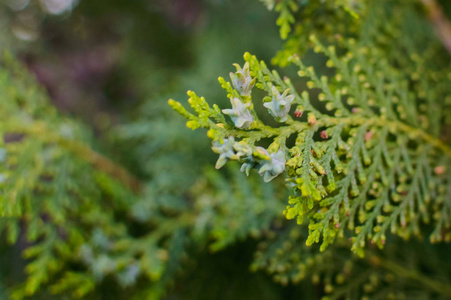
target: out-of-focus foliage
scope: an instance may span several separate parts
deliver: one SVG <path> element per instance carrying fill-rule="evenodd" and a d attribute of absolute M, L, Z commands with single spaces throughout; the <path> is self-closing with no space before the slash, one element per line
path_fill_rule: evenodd
<path fill-rule="evenodd" d="M 291 0 L 284 0 L 280 1 L 272 0 L 260 0 L 267 5 L 270 10 L 274 9 L 279 15 L 277 20 L 277 24 L 280 28 L 280 32 L 281 38 L 286 40 L 283 50 L 278 51 L 276 55 L 272 60 L 272 64 L 283 66 L 289 64 L 288 58 L 295 53 L 304 53 L 314 46 L 309 39 L 309 35 L 314 35 L 331 42 L 335 39 L 337 34 L 354 36 L 358 32 L 360 23 L 360 14 L 363 14 L 366 7 L 366 1 L 344 0 L 323 1 L 315 0 L 301 0 L 297 1 Z"/>
<path fill-rule="evenodd" d="M 82 2 L 70 15 L 44 17 L 42 36 L 34 42 L 37 47 L 29 51 L 25 43 L 16 41 L 14 48 L 48 89 L 56 105 L 66 111 L 78 113 L 103 133 L 100 138 L 78 122 L 63 116 L 54 109 L 44 91 L 38 87 L 25 71 L 10 58 L 4 60 L 2 90 L 8 90 L 2 102 L 3 124 L 6 143 L 5 166 L 10 194 L 6 194 L 3 209 L 12 211 L 3 217 L 5 237 L 12 246 L 4 247 L 3 254 L 26 253 L 25 262 L 18 255 L 15 263 L 3 262 L 2 275 L 9 294 L 16 298 L 32 295 L 46 299 L 55 293 L 84 298 L 112 297 L 161 298 L 179 270 L 181 260 L 187 261 L 186 246 L 195 256 L 199 249 L 210 247 L 207 237 L 212 237 L 216 251 L 269 227 L 282 204 L 272 202 L 274 198 L 284 199 L 284 191 L 271 186 L 262 186 L 257 182 L 250 185 L 243 179 L 232 186 L 223 178 L 202 170 L 208 156 L 198 156 L 198 151 L 206 146 L 198 134 L 186 135 L 181 120 L 174 118 L 166 102 L 168 93 L 180 92 L 193 83 L 214 94 L 211 84 L 211 75 L 226 68 L 227 61 L 236 59 L 245 48 L 262 48 L 264 42 L 255 39 L 243 42 L 242 49 L 226 50 L 243 26 L 249 27 L 249 37 L 263 24 L 270 30 L 272 26 L 262 18 L 266 13 L 263 7 L 250 13 L 250 17 L 225 28 L 226 20 L 238 11 L 249 12 L 249 5 L 238 4 L 234 9 L 224 9 L 224 4 L 212 3 L 197 7 L 199 15 L 206 10 L 211 14 L 202 21 L 212 26 L 190 24 L 198 31 L 187 35 L 177 23 L 169 29 L 163 18 L 172 13 L 161 3 L 157 5 L 112 3 L 108 6 Z M 77 33 L 47 27 L 65 17 L 64 27 L 80 26 L 81 22 L 104 24 L 115 11 L 121 19 L 117 34 L 106 33 L 99 42 L 101 50 L 68 49 L 79 37 Z M 128 108 L 128 114 L 120 117 L 134 121 L 106 132 L 123 107 Z M 98 78 L 105 75 L 102 57 L 106 53 L 109 58 L 107 70 L 117 72 L 109 84 Z M 57 46 L 58 57 L 46 57 L 41 39 L 46 43 Z M 106 158 L 105 153 L 120 160 L 138 175 L 139 179 Z M 88 84 L 89 78 L 102 85 L 110 94 L 101 94 Z M 110 116 L 96 110 L 106 107 L 107 97 L 118 104 L 109 104 Z M 274 46 L 261 53 L 268 56 L 277 48 L 277 37 L 274 33 Z M 82 95 L 98 103 L 86 105 L 77 98 Z M 20 202 L 9 201 L 18 187 Z M 228 187 L 219 195 L 213 187 L 221 185 Z M 83 42 L 97 46 L 88 33 Z M 45 35 L 52 31 L 60 39 L 55 41 Z M 228 226 L 239 227 L 235 232 L 226 232 Z M 194 64 L 186 60 L 202 60 L 204 64 Z M 242 204 L 243 196 L 255 195 Z M 72 69 L 75 63 L 81 63 L 77 72 Z M 192 79 L 203 77 L 205 81 L 197 83 Z M 29 226 L 33 226 L 33 235 L 28 236 Z M 143 102 L 137 110 L 131 108 L 139 102 Z M 2 6 L 13 17 L 17 14 Z M 192 144 L 194 139 L 200 140 L 199 146 Z M 16 161 L 21 162 L 21 170 L 16 167 Z M 9 30 L 3 33 L 14 39 Z M 123 105 L 117 97 L 125 97 Z M 17 181 L 19 186 L 9 184 Z"/>
<path fill-rule="evenodd" d="M 368 251 L 365 259 L 360 259 L 356 256 L 349 256 L 348 251 L 350 243 L 342 241 L 333 248 L 329 248 L 321 253 L 317 247 L 306 246 L 304 242 L 307 236 L 305 228 L 293 224 L 271 235 L 267 239 L 259 243 L 251 269 L 256 270 L 265 270 L 272 275 L 274 280 L 285 286 L 289 283 L 299 284 L 303 280 L 307 280 L 317 285 L 321 283 L 327 296 L 321 299 L 447 299 L 450 291 L 449 286 L 445 283 L 450 274 L 448 265 L 440 266 L 441 262 L 446 261 L 446 254 L 450 249 L 448 244 L 444 247 L 427 245 L 417 242 L 404 243 L 394 239 L 383 251 L 373 249 Z M 431 277 L 444 281 L 429 281 L 429 277 L 422 275 L 425 269 Z"/>
<path fill-rule="evenodd" d="M 79 277 L 66 267 L 78 254 L 73 252 L 89 240 L 90 232 L 100 233 L 104 230 L 117 233 L 124 232 L 123 226 L 114 223 L 114 210 L 124 210 L 133 202 L 134 196 L 127 188 L 138 189 L 140 183 L 126 171 L 88 147 L 92 140 L 88 130 L 75 122 L 60 115 L 50 103 L 43 90 L 39 88 L 23 67 L 19 65 L 8 55 L 1 60 L 1 86 L 2 92 L 1 107 L 2 164 L 1 223 L 2 231 L 8 243 L 17 245 L 29 262 L 25 268 L 29 278 L 12 294 L 18 298 L 36 293 L 42 285 L 57 278 L 56 276 L 71 277 L 74 284 L 80 284 L 76 293 L 82 295 L 95 285 L 89 276 Z M 107 212 L 101 208 L 107 204 L 110 208 Z"/>

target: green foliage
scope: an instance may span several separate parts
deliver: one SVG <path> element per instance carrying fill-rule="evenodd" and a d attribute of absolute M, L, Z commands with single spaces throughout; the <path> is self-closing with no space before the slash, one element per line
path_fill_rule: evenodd
<path fill-rule="evenodd" d="M 254 109 L 250 112 L 255 118 L 249 130 L 235 129 L 235 125 L 224 124 L 224 118 L 216 107 L 210 109 L 204 98 L 199 98 L 190 91 L 190 103 L 200 117 L 195 116 L 183 110 L 176 102 L 169 103 L 190 120 L 189 126 L 194 123 L 210 129 L 209 136 L 228 145 L 227 156 L 220 156 L 220 160 L 233 159 L 245 162 L 249 154 L 240 152 L 238 147 L 250 147 L 251 159 L 256 160 L 259 154 L 255 144 L 265 137 L 274 140 L 268 148 L 270 152 L 286 151 L 289 181 L 294 191 L 284 212 L 288 219 L 297 218 L 300 225 L 306 216 L 310 221 L 310 234 L 306 244 L 311 245 L 323 237 L 322 250 L 334 241 L 337 235 L 342 236 L 346 227 L 354 231 L 352 248 L 361 254 L 367 237 L 381 247 L 385 242 L 387 228 L 401 236 L 408 238 L 410 234 L 419 234 L 419 221 L 429 222 L 431 215 L 437 215 L 434 219 L 435 227 L 431 240 L 440 241 L 451 237 L 440 234 L 449 229 L 447 190 L 440 187 L 448 185 L 449 177 L 438 170 L 449 169 L 449 148 L 440 141 L 414 126 L 418 124 L 416 113 L 406 102 L 395 103 L 398 116 L 393 111 L 391 100 L 395 97 L 406 97 L 409 92 L 404 84 L 398 87 L 399 76 L 395 71 L 385 79 L 377 68 L 376 61 L 380 66 L 381 58 L 377 57 L 373 65 L 367 66 L 377 75 L 373 78 L 363 72 L 355 75 L 365 79 L 354 85 L 354 90 L 342 91 L 357 81 L 346 81 L 349 72 L 348 61 L 344 63 L 336 57 L 334 48 L 326 48 L 318 43 L 318 49 L 328 54 L 333 64 L 342 64 L 344 76 L 337 72 L 338 86 L 329 85 L 327 76 L 318 77 L 312 68 L 307 67 L 295 56 L 294 61 L 300 68 L 300 75 L 312 79 L 307 84 L 310 89 L 319 88 L 323 92 L 317 97 L 326 103 L 326 109 L 332 113 L 321 113 L 309 102 L 309 94 L 306 90 L 299 96 L 288 78 L 282 80 L 277 72 L 268 70 L 265 64 L 249 54 L 244 56 L 258 82 L 256 86 L 264 90 L 270 98 L 275 88 L 290 91 L 298 110 L 308 113 L 307 122 L 296 121 L 291 118 L 286 120 L 286 126 L 270 128 L 257 118 Z M 377 83 L 386 82 L 387 86 L 393 85 L 393 91 L 377 92 Z M 232 97 L 237 93 L 221 79 L 222 84 Z M 296 140 L 294 146 L 287 146 L 286 139 L 295 134 Z M 353 107 L 347 108 L 342 102 L 343 93 Z M 375 98 L 370 105 L 366 99 L 360 97 L 362 93 Z M 252 106 L 250 97 L 244 95 L 243 100 Z M 435 196 L 438 201 L 431 203 L 431 195 Z M 234 142 L 233 137 L 242 138 L 241 142 Z M 405 124 L 401 120 L 411 120 L 411 124 Z M 263 168 L 261 162 L 254 167 Z M 213 123 L 209 118 L 217 120 L 218 124 Z M 266 160 L 275 160 L 265 155 Z M 381 113 L 378 117 L 373 109 Z M 354 47 L 354 40 L 349 43 Z"/>
<path fill-rule="evenodd" d="M 399 244 L 395 240 L 383 250 L 370 249 L 365 259 L 360 259 L 356 256 L 348 256 L 349 243 L 344 241 L 320 253 L 318 247 L 308 247 L 304 243 L 307 233 L 303 227 L 293 224 L 268 233 L 265 240 L 260 242 L 251 267 L 254 270 L 264 270 L 272 276 L 274 280 L 286 286 L 290 283 L 297 284 L 302 280 L 309 280 L 314 284 L 323 286 L 326 295 L 321 299 L 445 299 L 451 291 L 447 285 L 439 281 L 431 281 L 416 270 L 428 270 L 433 278 L 446 279 L 447 275 L 440 270 L 449 270 L 448 266 L 444 267 L 440 265 L 449 250 L 449 246 L 443 249 L 438 246 L 429 246 L 425 248 L 418 242 L 403 243 Z"/>
<path fill-rule="evenodd" d="M 217 251 L 226 247 L 232 244 L 237 240 L 243 240 L 248 236 L 259 237 L 263 230 L 269 230 L 274 219 L 278 217 L 278 211 L 283 208 L 283 201 L 276 201 L 284 196 L 284 190 L 276 186 L 266 184 L 257 178 L 249 180 L 235 168 L 231 167 L 227 169 L 232 175 L 233 181 L 229 182 L 222 176 L 214 170 L 208 170 L 206 173 L 206 179 L 199 181 L 193 189 L 193 196 L 197 199 L 195 207 L 199 212 L 194 228 L 194 232 L 195 236 L 208 236 L 209 233 L 215 242 L 210 245 L 210 250 Z"/>
<path fill-rule="evenodd" d="M 272 60 L 272 63 L 276 65 L 285 66 L 289 64 L 288 58 L 295 53 L 304 53 L 313 46 L 308 37 L 313 34 L 332 41 L 335 34 L 355 34 L 358 29 L 360 22 L 359 14 L 365 10 L 365 2 L 361 1 L 345 0 L 323 1 L 310 0 L 304 1 L 282 0 L 284 1 L 268 0 L 262 0 L 270 10 L 274 8 L 280 14 L 276 22 L 280 29 L 280 34 L 283 39 L 287 39 L 283 50 L 280 50 Z"/>
<path fill-rule="evenodd" d="M 293 0 L 284 0 L 280 1 L 272 0 L 260 0 L 266 5 L 269 10 L 273 9 L 280 14 L 276 22 L 276 23 L 280 28 L 280 35 L 282 39 L 287 39 L 292 30 L 292 24 L 296 29 L 297 36 L 299 39 L 299 30 L 310 21 L 317 23 L 310 28 L 324 29 L 320 27 L 326 25 L 333 26 L 330 19 L 326 22 L 323 20 L 318 20 L 318 16 L 320 18 L 338 15 L 343 11 L 349 14 L 354 18 L 358 18 L 358 14 L 357 11 L 362 11 L 364 4 L 360 2 L 351 0 L 316 1 L 318 0 L 309 1 L 301 0 L 297 1 Z M 294 15 L 299 12 L 303 15 L 297 19 Z M 296 21 L 301 19 L 302 23 Z M 303 18 L 309 16 L 311 18 Z"/>
<path fill-rule="evenodd" d="M 267 149 L 269 153 L 285 152 L 288 177 L 293 193 L 284 213 L 288 219 L 296 218 L 298 224 L 302 224 L 305 218 L 310 222 L 307 246 L 322 240 L 322 251 L 338 237 L 352 236 L 352 250 L 362 256 L 367 238 L 382 248 L 385 243 L 387 230 L 407 239 L 412 235 L 421 235 L 420 223 L 433 223 L 434 229 L 430 237 L 432 242 L 450 241 L 451 237 L 449 231 L 451 227 L 449 195 L 450 175 L 451 148 L 438 138 L 445 123 L 439 112 L 431 109 L 444 104 L 442 98 L 450 93 L 449 88 L 441 91 L 443 96 L 427 95 L 428 85 L 436 83 L 436 79 L 417 78 L 411 73 L 396 67 L 408 63 L 396 57 L 387 59 L 385 47 L 381 48 L 373 41 L 362 38 L 362 43 L 352 39 L 338 38 L 336 45 L 325 46 L 314 36 L 309 36 L 317 51 L 328 57 L 327 66 L 334 69 L 334 77 L 318 76 L 313 67 L 306 67 L 296 54 L 290 59 L 299 69 L 298 76 L 308 78 L 307 89 L 301 93 L 297 92 L 290 79 L 282 79 L 276 71 L 269 70 L 265 63 L 246 53 L 244 58 L 257 87 L 267 94 L 262 100 L 276 121 L 286 124 L 274 128 L 263 123 L 258 117 L 254 108 L 257 104 L 249 94 L 242 95 L 223 79 L 218 79 L 233 103 L 242 105 L 253 121 L 249 126 L 240 128 L 232 115 L 233 125 L 227 122 L 217 106 L 210 108 L 206 101 L 189 91 L 191 105 L 198 115 L 193 115 L 184 110 L 181 105 L 171 100 L 170 105 L 190 120 L 187 125 L 191 128 L 202 127 L 209 128 L 209 136 L 218 143 L 228 144 L 227 156 L 220 156 L 222 166 L 226 159 L 243 161 L 247 169 L 248 160 L 255 161 L 263 150 L 256 145 L 260 140 L 270 138 L 272 142 Z M 303 113 L 307 115 L 307 121 L 299 121 L 287 116 L 289 105 L 278 115 L 269 104 L 279 100 L 279 91 L 285 91 L 283 96 L 294 100 L 298 117 Z M 408 64 L 415 69 L 426 64 L 418 54 L 412 54 Z M 311 101 L 311 94 L 308 90 L 321 90 L 317 97 L 325 106 Z M 447 66 L 438 71 L 434 70 L 428 72 L 441 72 L 443 78 L 449 76 L 451 69 Z M 274 161 L 273 157 L 266 152 L 262 161 Z M 266 166 L 260 161 L 252 166 L 261 170 Z M 429 104 L 427 111 L 420 111 L 424 102 Z M 294 146 L 287 141 L 292 135 L 295 139 Z M 248 147 L 250 154 L 239 151 L 243 147 Z M 241 118 L 242 111 L 235 113 L 235 118 Z M 405 9 L 404 14 L 411 15 L 411 10 Z M 281 174 L 283 167 L 273 173 Z M 346 228 L 352 232 L 351 236 L 345 232 Z M 396 23 L 399 17 L 392 16 Z"/>
<path fill-rule="evenodd" d="M 0 78 L 2 94 L 1 107 L 2 164 L 1 231 L 6 234 L 9 243 L 14 244 L 20 238 L 28 245 L 24 250 L 23 255 L 29 262 L 26 268 L 28 277 L 25 283 L 14 292 L 13 297 L 18 298 L 36 293 L 42 285 L 60 276 L 59 282 L 53 288 L 57 290 L 62 286 L 77 285 L 74 294 L 82 296 L 94 287 L 93 279 L 67 270 L 65 265 L 74 260 L 73 250 L 88 242 L 90 231 L 106 230 L 112 233 L 122 233 L 124 228 L 114 224 L 113 209 L 123 209 L 133 201 L 134 196 L 128 188 L 137 188 L 138 182 L 124 170 L 86 146 L 92 139 L 87 129 L 80 126 L 72 120 L 60 116 L 49 103 L 44 91 L 37 86 L 24 68 L 16 63 L 10 56 L 6 55 L 1 62 Z M 96 217 L 103 208 L 105 197 L 109 199 L 108 204 L 111 210 Z M 118 180 L 126 184 L 117 186 Z"/>
<path fill-rule="evenodd" d="M 178 261 L 182 255 L 187 235 L 185 227 L 192 224 L 193 213 L 180 213 L 180 207 L 172 218 L 167 215 L 170 202 L 164 200 L 161 206 L 157 201 L 147 210 L 152 214 L 143 216 L 142 203 L 137 196 L 143 193 L 144 185 L 124 169 L 88 146 L 95 145 L 88 129 L 80 126 L 73 120 L 61 116 L 49 102 L 45 92 L 39 88 L 23 67 L 19 65 L 8 55 L 2 60 L 1 79 L 1 89 L 6 91 L 1 102 L 2 121 L 2 166 L 1 229 L 10 244 L 14 244 L 27 261 L 25 283 L 16 286 L 11 294 L 12 300 L 34 295 L 65 293 L 75 298 L 84 298 L 95 293 L 96 286 L 110 277 L 123 289 L 134 285 L 144 278 L 156 283 L 143 290 L 135 292 L 137 299 L 141 299 L 142 292 L 147 297 L 159 298 L 165 293 L 168 282 L 172 280 L 179 267 Z M 145 193 L 146 197 L 154 197 L 153 190 Z M 144 228 L 139 230 L 135 229 L 138 223 Z M 19 241 L 23 241 L 24 246 L 20 246 Z"/>

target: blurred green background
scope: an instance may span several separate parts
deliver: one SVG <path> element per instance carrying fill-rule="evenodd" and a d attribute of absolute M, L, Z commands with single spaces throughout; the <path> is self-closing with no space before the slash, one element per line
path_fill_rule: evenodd
<path fill-rule="evenodd" d="M 217 156 L 210 151 L 209 142 L 204 133 L 191 131 L 184 126 L 184 121 L 166 105 L 169 98 L 185 101 L 189 89 L 224 107 L 229 101 L 217 81 L 218 75 L 228 79 L 228 73 L 235 70 L 231 63 L 243 63 L 242 55 L 247 51 L 267 61 L 283 46 L 275 22 L 276 16 L 257 1 L 227 0 L 80 0 L 0 0 L 0 49 L 12 52 L 22 61 L 47 90 L 54 105 L 63 113 L 88 124 L 94 131 L 98 150 L 125 166 L 149 185 L 152 192 L 147 192 L 146 198 L 131 208 L 138 219 L 148 220 L 149 198 L 163 206 L 184 210 L 187 204 L 185 200 L 192 187 L 203 175 L 205 166 L 213 166 Z M 168 299 L 242 299 L 246 298 L 277 299 L 282 295 L 296 295 L 291 288 L 284 289 L 262 273 L 253 274 L 248 271 L 256 243 L 250 241 L 237 243 L 234 247 L 216 254 L 207 254 L 201 250 L 192 251 L 191 263 L 185 265 L 179 281 L 168 295 Z M 24 261 L 19 253 L 24 245 L 17 244 L 13 248 L 5 247 L 1 252 L 5 260 L 1 262 L 3 279 L 8 278 L 7 285 L 22 281 Z M 94 299 L 126 299 L 130 291 L 118 289 L 117 284 L 107 278 L 93 295 Z M 147 282 L 137 283 L 136 289 L 146 288 Z M 49 295 L 45 293 L 35 299 L 49 299 Z"/>

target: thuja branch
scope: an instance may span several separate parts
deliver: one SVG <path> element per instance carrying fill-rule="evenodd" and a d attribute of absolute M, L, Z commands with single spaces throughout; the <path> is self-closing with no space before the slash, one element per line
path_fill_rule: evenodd
<path fill-rule="evenodd" d="M 298 57 L 293 57 L 293 62 L 300 68 L 299 75 L 311 79 L 307 83 L 308 89 L 320 89 L 318 100 L 325 102 L 326 113 L 321 112 L 310 99 L 310 93 L 305 90 L 299 95 L 289 78 L 281 78 L 277 72 L 269 70 L 265 63 L 248 53 L 243 56 L 246 62 L 243 67 L 236 65 L 238 71 L 230 74 L 231 83 L 219 78 L 221 85 L 227 92 L 232 108 L 222 110 L 216 105 L 210 107 L 206 100 L 190 91 L 188 101 L 197 115 L 190 113 L 178 102 L 170 99 L 169 104 L 179 113 L 189 120 L 186 125 L 193 130 L 200 127 L 209 129 L 208 135 L 213 141 L 213 151 L 220 154 L 215 168 L 221 168 L 229 159 L 243 162 L 241 170 L 247 173 L 256 168 L 265 181 L 269 181 L 286 171 L 293 194 L 284 213 L 288 219 L 296 219 L 300 225 L 306 219 L 310 221 L 307 245 L 322 241 L 322 251 L 338 237 L 343 237 L 345 228 L 354 231 L 352 250 L 361 255 L 367 239 L 381 247 L 385 244 L 387 230 L 407 238 L 412 234 L 419 235 L 419 221 L 430 222 L 429 214 L 434 214 L 435 229 L 430 239 L 435 242 L 451 239 L 448 233 L 451 226 L 447 202 L 449 196 L 447 191 L 438 187 L 448 185 L 451 179 L 447 173 L 451 163 L 451 148 L 440 140 L 427 132 L 428 126 L 418 124 L 418 112 L 409 86 L 399 80 L 405 76 L 397 70 L 383 65 L 378 61 L 364 69 L 350 61 L 355 55 L 350 52 L 344 57 L 337 57 L 334 47 L 324 47 L 313 38 L 319 50 L 331 58 L 327 66 L 337 66 L 336 81 L 324 76 L 318 77 L 313 68 L 305 66 Z M 256 104 L 261 104 L 281 126 L 274 128 L 265 124 L 255 110 Z M 261 103 L 256 102 L 251 95 L 254 86 L 264 91 L 266 95 Z M 269 139 L 273 142 L 265 149 L 258 144 L 261 139 Z M 350 51 L 363 51 L 350 40 Z M 291 136 L 295 137 L 295 145 L 287 145 L 287 139 Z M 297 106 L 292 117 L 290 113 L 292 104 Z M 350 71 L 362 71 L 358 77 Z M 299 121 L 303 114 L 307 116 L 306 121 Z M 390 71 L 383 73 L 385 67 Z"/>

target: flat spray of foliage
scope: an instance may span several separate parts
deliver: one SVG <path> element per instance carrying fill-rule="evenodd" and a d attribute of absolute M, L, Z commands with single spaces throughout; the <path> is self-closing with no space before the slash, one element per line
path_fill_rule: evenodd
<path fill-rule="evenodd" d="M 365 7 L 347 6 L 341 10 L 331 0 L 328 4 L 318 1 L 305 5 L 312 22 L 300 19 L 294 26 L 296 31 L 288 38 L 291 28 L 290 23 L 296 23 L 293 15 L 300 7 L 293 1 L 265 1 L 269 8 L 274 8 L 281 14 L 277 22 L 281 27 L 281 36 L 288 39 L 287 48 L 278 54 L 273 62 L 282 66 L 293 64 L 298 70 L 298 76 L 306 80 L 302 83 L 280 75 L 248 52 L 244 56 L 244 66 L 236 65 L 237 71 L 230 73 L 230 82 L 220 77 L 219 81 L 231 103 L 231 109 L 221 109 L 216 105 L 210 106 L 205 99 L 190 91 L 188 101 L 195 113 L 190 113 L 178 102 L 170 99 L 169 104 L 179 113 L 188 119 L 187 127 L 194 129 L 201 127 L 208 129 L 208 135 L 213 141 L 212 151 L 219 154 L 217 169 L 233 159 L 242 163 L 241 170 L 247 173 L 254 168 L 267 182 L 278 176 L 285 176 L 291 195 L 283 213 L 288 220 L 295 219 L 298 224 L 308 223 L 308 234 L 305 238 L 306 246 L 321 243 L 320 251 L 324 251 L 332 244 L 351 239 L 350 249 L 363 257 L 368 243 L 375 244 L 381 249 L 388 241 L 388 235 L 393 234 L 405 239 L 428 236 L 431 243 L 451 242 L 451 148 L 449 144 L 451 77 L 450 60 L 421 15 L 421 3 L 385 1 L 369 1 Z M 314 52 L 323 54 L 328 75 L 319 75 L 315 68 L 305 65 L 297 53 L 310 46 Z M 314 10 L 331 11 L 332 6 L 338 13 L 317 15 L 328 19 L 328 27 L 309 30 L 309 26 L 319 25 Z M 270 114 L 275 122 L 273 126 L 263 123 L 264 114 Z M 344 19 L 348 21 L 333 29 L 334 21 Z M 291 236 L 285 236 L 286 243 L 291 243 Z"/>
<path fill-rule="evenodd" d="M 170 105 L 189 120 L 187 126 L 193 129 L 200 127 L 209 128 L 208 136 L 214 140 L 213 151 L 220 154 L 216 167 L 221 167 L 229 159 L 243 162 L 242 171 L 254 168 L 268 181 L 286 170 L 288 183 L 293 192 L 284 213 L 288 219 L 297 219 L 298 224 L 309 221 L 308 245 L 322 241 L 322 251 L 338 237 L 349 236 L 343 231 L 352 230 L 352 250 L 362 255 L 367 239 L 381 247 L 385 244 L 387 231 L 405 238 L 420 234 L 420 223 L 431 223 L 434 229 L 430 237 L 431 242 L 451 241 L 451 198 L 451 148 L 439 138 L 443 132 L 447 110 L 434 109 L 444 106 L 451 89 L 448 83 L 449 69 L 437 72 L 433 78 L 410 72 L 425 66 L 426 62 L 415 52 L 407 59 L 413 70 L 397 67 L 404 62 L 386 59 L 386 50 L 366 41 L 359 42 L 352 38 L 347 39 L 337 36 L 335 45 L 325 46 L 314 36 L 309 36 L 315 51 L 325 54 L 328 59 L 326 65 L 335 71 L 333 77 L 319 76 L 312 67 L 305 66 L 296 54 L 288 59 L 299 68 L 298 76 L 308 79 L 306 90 L 298 91 L 289 78 L 281 78 L 278 72 L 269 70 L 265 63 L 248 53 L 244 54 L 245 64 L 243 68 L 237 65 L 237 73 L 230 73 L 231 83 L 220 77 L 219 81 L 230 99 L 233 108 L 220 110 L 215 104 L 211 109 L 204 98 L 200 98 L 193 92 L 188 92 L 190 104 L 198 116 L 189 113 L 178 103 L 171 100 Z M 255 109 L 257 105 L 263 105 L 281 126 L 272 127 L 265 124 L 259 119 Z M 259 102 L 251 97 L 254 86 L 267 94 Z M 270 138 L 272 142 L 267 149 L 257 146 L 259 141 Z M 317 91 L 318 102 L 311 100 L 312 94 Z M 287 142 L 292 137 L 296 138 L 294 143 Z M 433 84 L 434 92 L 428 93 Z M 444 76 L 446 83 L 439 82 Z M 224 116 L 229 115 L 232 123 Z M 292 105 L 294 112 L 290 114 Z"/>
<path fill-rule="evenodd" d="M 381 247 L 385 244 L 387 230 L 407 238 L 412 234 L 420 234 L 420 222 L 433 223 L 434 228 L 430 241 L 450 241 L 450 213 L 449 192 L 450 174 L 451 148 L 424 130 L 426 117 L 418 113 L 410 103 L 414 100 L 400 74 L 393 69 L 389 74 L 382 73 L 378 66 L 386 67 L 374 51 L 356 46 L 354 40 L 349 40 L 349 46 L 353 50 L 372 57 L 375 62 L 361 71 L 355 60 L 349 68 L 349 61 L 354 60 L 350 51 L 344 62 L 336 55 L 334 47 L 325 48 L 322 44 L 317 43 L 317 49 L 329 56 L 328 66 L 338 65 L 342 69 L 335 76 L 333 86 L 325 76 L 318 77 L 312 67 L 307 67 L 295 56 L 292 61 L 300 68 L 299 75 L 311 79 L 306 85 L 311 89 L 320 89 L 319 100 L 325 102 L 325 109 L 331 113 L 322 113 L 310 103 L 308 91 L 297 93 L 289 78 L 281 79 L 277 72 L 269 70 L 264 63 L 247 53 L 244 57 L 246 62 L 243 75 L 238 71 L 239 77 L 232 73 L 232 85 L 221 77 L 219 80 L 231 99 L 233 109 L 220 110 L 217 106 L 210 108 L 204 99 L 191 92 L 189 102 L 199 116 L 190 115 L 177 102 L 169 101 L 175 110 L 190 119 L 187 125 L 191 128 L 204 127 L 209 128 L 208 136 L 215 140 L 212 151 L 219 152 L 218 169 L 228 160 L 238 160 L 243 162 L 242 170 L 247 171 L 255 167 L 267 182 L 287 170 L 289 186 L 294 190 L 284 213 L 288 219 L 296 218 L 298 224 L 302 224 L 305 217 L 310 221 L 307 245 L 318 242 L 322 236 L 322 250 L 338 236 L 343 237 L 345 227 L 353 231 L 353 249 L 361 254 L 367 238 Z M 262 123 L 257 117 L 251 97 L 251 87 L 256 78 L 256 86 L 267 93 L 262 104 L 281 126 L 273 128 Z M 267 150 L 255 145 L 265 137 L 273 140 Z M 251 82 L 246 87 L 244 96 L 238 81 Z M 294 145 L 289 145 L 286 140 L 294 135 L 296 139 Z M 295 106 L 294 119 L 289 115 L 291 105 Z M 224 114 L 231 115 L 232 123 L 226 121 Z M 296 120 L 305 114 L 307 118 L 303 121 Z M 423 127 L 418 119 L 423 119 Z"/>

